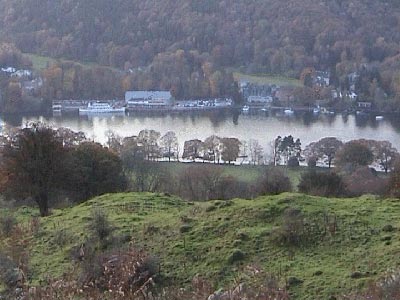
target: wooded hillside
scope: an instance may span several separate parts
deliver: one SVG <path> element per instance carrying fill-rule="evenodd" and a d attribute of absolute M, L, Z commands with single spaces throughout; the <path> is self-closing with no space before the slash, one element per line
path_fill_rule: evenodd
<path fill-rule="evenodd" d="M 346 76 L 351 72 L 358 71 L 368 62 L 369 81 L 377 80 L 378 84 L 390 96 L 400 95 L 400 77 L 397 70 L 400 63 L 400 3 L 394 0 L 381 1 L 363 0 L 283 0 L 237 0 L 229 1 L 199 0 L 117 0 L 112 2 L 104 0 L 0 0 L 0 36 L 1 40 L 15 43 L 23 52 L 32 52 L 43 55 L 85 61 L 91 61 L 127 70 L 149 66 L 149 76 L 142 76 L 141 88 L 152 87 L 176 89 L 188 84 L 175 80 L 175 76 L 203 76 L 204 70 L 204 62 L 210 62 L 215 69 L 234 67 L 248 73 L 265 73 L 285 75 L 298 78 L 303 69 L 310 66 L 320 70 L 330 70 L 334 85 L 344 85 Z M 203 94 L 199 86 L 198 95 Z M 159 77 L 153 76 L 157 70 Z M 209 94 L 211 88 L 205 88 Z"/>

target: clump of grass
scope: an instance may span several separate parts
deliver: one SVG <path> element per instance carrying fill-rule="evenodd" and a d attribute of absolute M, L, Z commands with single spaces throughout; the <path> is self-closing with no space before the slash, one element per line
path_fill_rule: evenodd
<path fill-rule="evenodd" d="M 0 228 L 1 232 L 4 236 L 9 237 L 17 224 L 17 220 L 14 215 L 6 215 L 8 216 L 4 216 L 0 217 Z"/>
<path fill-rule="evenodd" d="M 245 254 L 242 250 L 238 249 L 235 249 L 230 255 L 228 258 L 228 263 L 231 264 L 244 260 L 245 256 Z"/>

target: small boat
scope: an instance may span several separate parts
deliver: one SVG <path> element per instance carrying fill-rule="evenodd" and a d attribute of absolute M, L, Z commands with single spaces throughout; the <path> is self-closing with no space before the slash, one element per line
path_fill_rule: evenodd
<path fill-rule="evenodd" d="M 105 113 L 125 113 L 125 107 L 121 107 L 117 108 L 110 105 L 110 103 L 97 101 L 98 102 L 89 102 L 87 108 L 79 108 L 79 113 L 82 114 L 89 114 L 94 113 L 92 114 Z"/>
<path fill-rule="evenodd" d="M 322 110 L 318 107 L 314 107 L 316 108 L 313 108 L 313 114 L 319 114 L 321 111 Z"/>
<path fill-rule="evenodd" d="M 287 108 L 284 110 L 284 114 L 287 115 L 293 115 L 294 114 L 294 110 L 291 108 Z"/>
<path fill-rule="evenodd" d="M 381 115 L 379 115 L 375 117 L 376 122 L 377 121 L 380 121 L 384 119 L 385 118 Z"/>
<path fill-rule="evenodd" d="M 244 107 L 243 105 L 242 112 L 246 113 L 249 112 L 250 108 L 249 106 L 245 105 Z"/>
<path fill-rule="evenodd" d="M 53 104 L 52 109 L 53 113 L 56 114 L 61 114 L 62 110 L 62 105 L 60 104 Z"/>
<path fill-rule="evenodd" d="M 325 114 L 332 115 L 336 113 L 333 111 L 328 110 L 327 108 L 323 107 L 324 108 L 321 108 L 320 112 L 323 114 Z"/>

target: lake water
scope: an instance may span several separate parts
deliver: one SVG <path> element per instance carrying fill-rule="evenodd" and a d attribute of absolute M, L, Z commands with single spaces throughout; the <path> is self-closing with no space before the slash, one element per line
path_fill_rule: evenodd
<path fill-rule="evenodd" d="M 131 115 L 95 116 L 89 117 L 73 115 L 69 116 L 40 117 L 36 116 L 2 117 L 5 126 L 20 126 L 32 121 L 42 121 L 56 127 L 67 127 L 73 130 L 85 132 L 88 137 L 102 143 L 106 142 L 106 131 L 111 130 L 123 137 L 137 135 L 142 129 L 153 129 L 163 134 L 170 130 L 176 132 L 182 149 L 184 141 L 197 138 L 203 140 L 207 137 L 214 134 L 223 137 L 235 137 L 241 140 L 257 139 L 264 148 L 266 152 L 270 152 L 270 143 L 278 136 L 292 135 L 296 138 L 300 138 L 303 146 L 327 136 L 334 136 L 344 141 L 361 138 L 390 141 L 400 151 L 400 116 L 385 117 L 383 121 L 376 121 L 374 117 L 360 118 L 353 115 L 346 116 L 340 115 L 325 115 L 315 116 L 308 114 L 301 114 L 288 117 L 282 116 L 268 116 L 264 114 L 252 115 L 246 115 L 227 112 L 216 112 L 209 114 L 188 114 L 172 115 L 168 114 L 150 115 Z"/>

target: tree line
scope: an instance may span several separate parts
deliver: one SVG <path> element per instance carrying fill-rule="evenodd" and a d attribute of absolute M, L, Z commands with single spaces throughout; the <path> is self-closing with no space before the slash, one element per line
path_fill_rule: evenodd
<path fill-rule="evenodd" d="M 215 164 L 194 164 L 189 167 L 173 173 L 162 164 L 156 162 L 162 157 L 168 161 L 179 160 L 179 144 L 175 133 L 170 131 L 163 135 L 153 130 L 141 130 L 137 136 L 121 138 L 110 130 L 106 147 L 88 140 L 82 132 L 74 132 L 65 128 L 53 129 L 39 123 L 34 123 L 25 128 L 1 135 L 0 152 L 1 157 L 0 172 L 0 185 L 2 194 L 8 199 L 29 199 L 37 204 L 42 215 L 47 215 L 52 202 L 64 197 L 74 202 L 86 200 L 96 195 L 128 189 L 138 191 L 164 192 L 176 194 L 191 200 L 228 199 L 236 197 L 251 198 L 261 194 L 276 194 L 292 189 L 292 182 L 282 170 L 274 167 L 283 161 L 290 167 L 298 167 L 301 154 L 301 141 L 290 136 L 278 137 L 272 142 L 273 150 L 272 167 L 266 168 L 257 181 L 252 184 L 241 182 L 236 178 L 225 174 L 221 163 L 227 163 L 246 158 L 247 144 L 234 138 L 220 138 L 214 135 L 209 137 L 203 142 L 199 140 L 186 141 L 183 157 L 198 162 L 211 162 Z M 303 192 L 327 196 L 356 195 L 367 192 L 378 193 L 390 192 L 398 196 L 400 165 L 395 163 L 399 157 L 397 150 L 387 141 L 359 140 L 343 143 L 335 138 L 328 137 L 307 146 L 304 151 L 308 161 L 308 171 L 302 175 L 298 189 Z M 261 163 L 262 149 L 256 140 L 248 142 L 248 152 L 254 164 Z M 375 161 L 387 172 L 391 171 L 390 177 L 383 178 L 376 176 L 376 172 L 367 167 Z M 334 162 L 336 171 L 328 172 L 315 169 L 317 162 L 323 160 L 330 168 Z"/>

